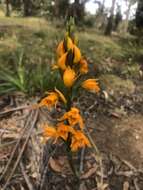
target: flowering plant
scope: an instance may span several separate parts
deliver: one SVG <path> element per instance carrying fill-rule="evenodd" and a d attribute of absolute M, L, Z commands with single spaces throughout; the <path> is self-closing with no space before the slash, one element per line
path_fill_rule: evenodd
<path fill-rule="evenodd" d="M 43 135 L 46 140 L 50 138 L 54 138 L 54 143 L 57 143 L 59 139 L 62 139 L 66 146 L 69 152 L 74 152 L 81 148 L 86 146 L 91 147 L 90 143 L 88 139 L 84 133 L 84 122 L 80 112 L 79 108 L 73 106 L 72 100 L 73 88 L 75 84 L 79 81 L 81 87 L 89 91 L 94 93 L 98 93 L 100 89 L 98 83 L 95 79 L 88 79 L 81 82 L 82 76 L 88 74 L 88 64 L 86 60 L 82 55 L 77 43 L 76 37 L 73 30 L 73 23 L 69 22 L 65 36 L 63 40 L 59 44 L 57 48 L 57 63 L 53 67 L 53 69 L 58 69 L 60 73 L 61 78 L 65 87 L 66 91 L 60 91 L 56 88 L 51 92 L 46 97 L 42 99 L 38 105 L 40 107 L 46 106 L 50 109 L 55 106 L 56 106 L 58 101 L 60 101 L 64 104 L 65 108 L 65 112 L 57 121 L 55 127 L 48 124 L 43 125 Z"/>

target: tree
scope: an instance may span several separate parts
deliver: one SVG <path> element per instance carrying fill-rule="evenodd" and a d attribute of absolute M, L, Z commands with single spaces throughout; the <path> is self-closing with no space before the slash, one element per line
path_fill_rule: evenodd
<path fill-rule="evenodd" d="M 94 3 L 97 4 L 98 4 L 98 10 L 102 15 L 104 12 L 105 4 L 105 0 L 102 1 L 102 4 L 99 0 L 95 0 Z"/>
<path fill-rule="evenodd" d="M 112 5 L 110 10 L 110 14 L 107 25 L 105 31 L 105 35 L 111 35 L 111 34 L 113 27 L 113 22 L 114 12 L 116 0 L 112 0 Z"/>
<path fill-rule="evenodd" d="M 59 14 L 62 18 L 66 18 L 65 17 L 67 14 L 69 7 L 69 0 L 60 0 L 61 1 L 58 0 L 56 1 L 59 1 Z"/>
<path fill-rule="evenodd" d="M 107 22 L 107 14 L 105 8 L 105 0 L 102 1 L 102 4 L 100 1 L 96 0 L 93 2 L 98 5 L 98 8 L 96 12 L 96 16 L 95 20 L 96 18 L 95 24 L 96 22 L 96 28 L 104 30 L 105 27 Z"/>
<path fill-rule="evenodd" d="M 5 1 L 6 5 L 6 16 L 9 17 L 10 15 L 10 1 L 8 0 Z"/>
<path fill-rule="evenodd" d="M 32 4 L 31 0 L 23 0 L 24 16 L 26 17 L 29 16 L 32 16 Z"/>
<path fill-rule="evenodd" d="M 122 20 L 121 8 L 118 4 L 117 9 L 117 11 L 115 17 L 115 23 L 114 30 L 116 31 L 118 28 L 119 24 Z"/>
<path fill-rule="evenodd" d="M 10 0 L 11 5 L 13 10 L 21 10 L 22 4 L 22 0 Z"/>
<path fill-rule="evenodd" d="M 143 1 L 141 0 L 139 0 L 138 3 L 137 9 L 136 12 L 136 16 L 135 20 L 136 22 L 136 26 L 139 30 L 143 30 Z"/>
<path fill-rule="evenodd" d="M 131 8 L 137 1 L 138 0 L 126 0 L 127 4 L 126 18 L 125 20 L 124 31 L 126 33 L 128 31 L 129 19 Z"/>
<path fill-rule="evenodd" d="M 73 17 L 74 17 L 76 25 L 77 24 L 78 24 L 84 21 L 85 9 L 85 5 L 87 1 L 88 3 L 88 0 L 75 0 L 74 3 L 72 3 L 69 7 L 67 18 L 68 16 L 68 18 L 72 16 Z"/>

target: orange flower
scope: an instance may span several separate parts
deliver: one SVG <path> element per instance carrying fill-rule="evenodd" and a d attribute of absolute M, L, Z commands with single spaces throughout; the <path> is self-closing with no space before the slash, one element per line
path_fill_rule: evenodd
<path fill-rule="evenodd" d="M 76 76 L 75 71 L 69 67 L 65 70 L 63 77 L 63 79 L 65 86 L 70 88 L 73 84 L 76 78 L 75 79 Z"/>
<path fill-rule="evenodd" d="M 66 68 L 66 63 L 67 57 L 67 53 L 65 53 L 59 58 L 58 63 L 58 65 L 60 69 L 65 70 Z"/>
<path fill-rule="evenodd" d="M 80 62 L 80 72 L 81 74 L 85 74 L 88 73 L 88 64 L 86 60 L 85 59 L 81 59 Z"/>
<path fill-rule="evenodd" d="M 80 128 L 83 129 L 83 120 L 80 114 L 78 109 L 74 107 L 72 107 L 70 111 L 65 113 L 59 120 L 61 121 L 66 120 L 68 120 L 69 124 L 69 125 L 73 126 L 77 124 L 79 124 Z"/>
<path fill-rule="evenodd" d="M 65 140 L 67 140 L 69 132 L 70 133 L 74 133 L 74 130 L 71 126 L 67 125 L 63 124 L 65 123 L 59 123 L 57 126 L 57 130 L 58 136 L 64 139 Z"/>
<path fill-rule="evenodd" d="M 87 90 L 95 93 L 95 92 L 99 92 L 100 89 L 97 81 L 95 80 L 97 79 L 89 79 L 85 81 L 80 85 Z"/>
<path fill-rule="evenodd" d="M 43 135 L 46 140 L 48 140 L 50 138 L 56 138 L 57 139 L 58 138 L 58 134 L 56 129 L 54 127 L 46 125 L 44 125 L 43 128 Z"/>
<path fill-rule="evenodd" d="M 74 135 L 72 136 L 71 149 L 72 151 L 76 151 L 80 148 L 87 146 L 90 147 L 91 146 L 89 141 L 85 135 L 84 136 L 83 132 L 79 131 L 75 131 Z"/>
<path fill-rule="evenodd" d="M 53 92 L 49 93 L 49 95 L 41 100 L 41 101 L 38 106 L 38 107 L 47 106 L 49 108 L 51 108 L 53 105 L 54 107 L 60 98 L 66 105 L 67 101 L 64 96 L 59 90 L 55 88 L 55 92 Z"/>
<path fill-rule="evenodd" d="M 49 93 L 49 95 L 47 97 L 43 98 L 39 104 L 39 107 L 46 106 L 49 108 L 50 108 L 55 105 L 56 105 L 56 104 L 58 100 L 58 94 L 56 92 L 53 92 Z"/>
<path fill-rule="evenodd" d="M 58 46 L 57 49 L 57 54 L 60 58 L 65 52 L 64 45 L 64 43 L 65 42 L 61 41 Z"/>
<path fill-rule="evenodd" d="M 66 42 L 67 46 L 67 50 L 73 49 L 73 45 L 74 46 L 71 38 L 69 37 L 67 37 Z"/>
<path fill-rule="evenodd" d="M 75 44 L 73 49 L 74 53 L 74 58 L 73 62 L 76 63 L 78 63 L 80 61 L 81 57 L 81 53 L 79 48 L 78 48 Z"/>

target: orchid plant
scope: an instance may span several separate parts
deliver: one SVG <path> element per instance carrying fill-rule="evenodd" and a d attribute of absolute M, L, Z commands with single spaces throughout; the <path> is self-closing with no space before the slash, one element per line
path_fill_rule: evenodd
<path fill-rule="evenodd" d="M 61 78 L 65 87 L 66 91 L 61 91 L 56 88 L 51 92 L 46 97 L 42 99 L 38 105 L 40 107 L 46 106 L 49 110 L 57 105 L 58 102 L 61 101 L 65 108 L 65 113 L 61 117 L 57 119 L 57 122 L 55 126 L 47 124 L 43 125 L 43 136 L 46 141 L 50 138 L 54 138 L 54 143 L 58 143 L 61 139 L 66 146 L 69 153 L 75 152 L 84 147 L 90 147 L 91 145 L 89 140 L 86 136 L 84 132 L 84 122 L 80 112 L 80 109 L 74 106 L 73 105 L 72 101 L 73 88 L 75 84 L 79 81 L 81 87 L 89 91 L 94 93 L 98 93 L 100 89 L 98 83 L 96 79 L 89 79 L 82 81 L 81 78 L 89 72 L 87 60 L 83 57 L 79 48 L 77 45 L 77 40 L 74 31 L 74 26 L 73 19 L 71 19 L 68 24 L 66 33 L 63 40 L 59 44 L 56 51 L 57 55 L 57 62 L 52 69 L 58 69 L 60 73 Z M 73 169 L 73 165 L 70 164 L 72 169 Z"/>

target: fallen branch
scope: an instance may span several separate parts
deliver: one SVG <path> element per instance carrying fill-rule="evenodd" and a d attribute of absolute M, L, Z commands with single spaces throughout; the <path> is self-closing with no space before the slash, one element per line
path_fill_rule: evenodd
<path fill-rule="evenodd" d="M 3 115 L 9 114 L 9 113 L 21 110 L 26 109 L 32 109 L 32 106 L 21 106 L 19 107 L 14 108 L 1 112 L 0 113 L 0 117 L 3 117 Z"/>

